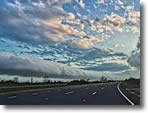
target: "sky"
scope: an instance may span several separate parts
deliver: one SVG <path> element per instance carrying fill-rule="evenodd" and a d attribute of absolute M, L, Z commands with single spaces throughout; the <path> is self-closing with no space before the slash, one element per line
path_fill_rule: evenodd
<path fill-rule="evenodd" d="M 140 78 L 140 0 L 0 0 L 0 73 L 0 77 L 9 79 L 10 76 L 15 75 L 23 77 L 41 77 L 45 75 L 50 77 L 53 79 L 87 79 L 87 78 L 95 80 L 102 76 L 105 76 L 109 79 L 125 79 L 131 77 Z"/>

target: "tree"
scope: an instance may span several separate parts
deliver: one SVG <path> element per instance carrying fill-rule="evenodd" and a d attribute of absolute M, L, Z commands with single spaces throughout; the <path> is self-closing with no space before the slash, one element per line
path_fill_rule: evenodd
<path fill-rule="evenodd" d="M 100 79 L 101 82 L 106 82 L 107 80 L 107 78 L 102 76 Z"/>
<path fill-rule="evenodd" d="M 33 77 L 31 77 L 31 83 L 33 83 Z"/>
<path fill-rule="evenodd" d="M 48 79 L 49 77 L 45 75 L 43 78 L 45 79 L 43 80 L 46 84 L 48 81 Z"/>
<path fill-rule="evenodd" d="M 14 78 L 14 82 L 18 83 L 18 77 L 14 77 L 13 80 Z"/>

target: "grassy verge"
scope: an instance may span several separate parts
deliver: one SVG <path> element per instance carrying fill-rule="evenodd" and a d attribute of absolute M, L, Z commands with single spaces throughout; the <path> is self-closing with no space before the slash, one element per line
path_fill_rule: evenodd
<path fill-rule="evenodd" d="M 125 80 L 124 82 L 124 86 L 127 88 L 140 88 L 140 79 L 128 79 L 130 80 Z"/>
<path fill-rule="evenodd" d="M 136 79 L 130 78 L 132 79 L 126 80 L 124 81 L 121 86 L 130 92 L 134 92 L 135 94 L 140 95 L 140 79 Z"/>
<path fill-rule="evenodd" d="M 63 87 L 67 85 L 56 85 L 54 86 L 43 86 L 29 87 L 23 87 L 9 88 L 4 88 L 0 89 L 0 94 L 7 93 L 21 91 L 30 90 L 39 89 L 50 88 L 59 87 Z"/>

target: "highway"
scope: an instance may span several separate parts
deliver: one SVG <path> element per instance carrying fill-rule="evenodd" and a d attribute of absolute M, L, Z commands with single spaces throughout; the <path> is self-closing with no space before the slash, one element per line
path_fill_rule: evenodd
<path fill-rule="evenodd" d="M 124 90 L 123 93 L 121 88 L 120 90 L 120 83 L 101 83 L 99 84 L 84 85 L 74 86 L 70 86 L 54 88 L 42 89 L 29 91 L 15 92 L 16 93 L 2 94 L 0 96 L 0 104 L 3 105 L 138 105 L 140 102 L 140 98 L 135 97 L 132 95 L 125 93 L 129 96 L 128 97 L 124 94 Z"/>

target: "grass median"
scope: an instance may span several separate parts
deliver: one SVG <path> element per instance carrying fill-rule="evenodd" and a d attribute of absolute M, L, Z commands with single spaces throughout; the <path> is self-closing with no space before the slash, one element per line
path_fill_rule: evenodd
<path fill-rule="evenodd" d="M 22 91 L 32 90 L 39 89 L 52 88 L 59 87 L 63 87 L 68 85 L 56 85 L 54 86 L 43 86 L 29 87 L 22 87 L 8 88 L 1 88 L 0 90 L 0 94 L 7 93 L 15 92 Z"/>

